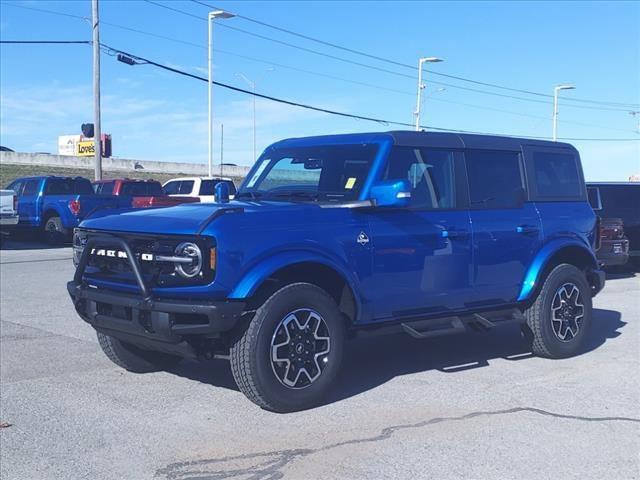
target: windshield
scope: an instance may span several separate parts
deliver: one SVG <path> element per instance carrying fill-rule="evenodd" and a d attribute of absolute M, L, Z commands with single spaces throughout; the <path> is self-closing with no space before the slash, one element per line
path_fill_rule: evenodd
<path fill-rule="evenodd" d="M 294 200 L 299 201 L 347 201 L 357 199 L 368 173 L 372 161 L 378 149 L 378 145 L 359 144 L 355 145 L 338 145 L 275 149 L 267 152 L 261 157 L 245 181 L 236 198 L 248 197 L 254 199 L 261 198 Z"/>

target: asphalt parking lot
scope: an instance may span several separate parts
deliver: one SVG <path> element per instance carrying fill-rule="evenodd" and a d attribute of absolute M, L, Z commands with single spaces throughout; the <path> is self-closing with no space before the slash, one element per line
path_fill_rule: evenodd
<path fill-rule="evenodd" d="M 100 351 L 93 330 L 76 316 L 64 288 L 73 271 L 70 248 L 42 248 L 34 243 L 24 246 L 9 243 L 0 253 L 1 342 L 0 347 L 0 421 L 10 425 L 0 429 L 0 478 L 5 479 L 304 479 L 408 479 L 425 478 L 518 479 L 527 478 L 640 479 L 640 275 L 618 274 L 609 279 L 605 291 L 594 300 L 594 325 L 585 351 L 575 358 L 553 361 L 530 356 L 515 326 L 484 333 L 419 341 L 403 336 L 364 339 L 352 342 L 336 391 L 323 407 L 284 416 L 260 410 L 237 391 L 226 362 L 184 363 L 170 372 L 136 375 L 115 367 Z"/>

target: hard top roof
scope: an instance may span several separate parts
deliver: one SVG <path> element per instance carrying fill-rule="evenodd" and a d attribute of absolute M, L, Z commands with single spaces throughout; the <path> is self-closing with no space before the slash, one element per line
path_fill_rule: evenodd
<path fill-rule="evenodd" d="M 358 143 L 371 143 L 391 139 L 395 145 L 410 146 L 452 148 L 507 149 L 519 149 L 524 145 L 543 146 L 561 148 L 568 148 L 574 150 L 573 146 L 567 143 L 533 139 L 504 136 L 441 132 L 411 131 L 391 131 L 387 132 L 376 132 L 345 134 L 294 138 L 286 139 L 275 143 L 271 146 L 275 148 L 299 147 L 315 145 L 349 144 Z"/>

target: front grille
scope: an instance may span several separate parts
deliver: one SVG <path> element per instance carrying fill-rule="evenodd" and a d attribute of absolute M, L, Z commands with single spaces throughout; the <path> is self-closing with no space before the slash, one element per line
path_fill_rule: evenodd
<path fill-rule="evenodd" d="M 118 284 L 129 285 L 136 285 L 136 280 L 130 262 L 125 253 L 117 244 L 110 243 L 111 237 L 117 237 L 126 241 L 133 253 L 145 283 L 149 287 L 168 287 L 200 285 L 210 283 L 213 279 L 213 273 L 209 265 L 210 249 L 214 247 L 212 239 L 180 236 L 168 236 L 133 234 L 111 234 L 106 235 L 102 232 L 76 230 L 77 244 L 73 246 L 81 252 L 88 239 L 99 238 L 88 254 L 89 259 L 85 273 L 85 278 L 106 281 Z M 169 261 L 158 261 L 157 257 L 175 257 L 176 247 L 185 241 L 192 242 L 198 245 L 202 254 L 202 269 L 199 275 L 192 278 L 185 278 L 177 274 L 175 264 Z"/>

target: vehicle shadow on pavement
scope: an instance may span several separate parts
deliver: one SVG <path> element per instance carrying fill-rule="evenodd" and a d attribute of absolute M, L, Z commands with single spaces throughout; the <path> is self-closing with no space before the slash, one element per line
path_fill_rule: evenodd
<path fill-rule="evenodd" d="M 448 373 L 454 373 L 477 368 L 490 366 L 490 361 L 499 358 L 516 362 L 534 357 L 520 333 L 519 325 L 498 327 L 492 331 L 423 340 L 417 340 L 405 334 L 359 338 L 347 343 L 343 365 L 336 387 L 324 403 L 329 404 L 360 394 L 377 387 L 398 376 L 432 370 Z M 226 359 L 202 362 L 184 361 L 169 373 L 217 387 L 238 390 Z M 626 325 L 618 311 L 594 309 L 591 332 L 580 356 L 598 348 L 606 342 L 619 336 L 619 330 Z"/>
<path fill-rule="evenodd" d="M 7 238 L 2 240 L 1 249 L 7 251 L 11 250 L 16 251 L 32 250 L 36 249 L 40 250 L 49 249 L 57 249 L 66 247 L 71 245 L 71 242 L 65 242 L 58 245 L 53 245 L 46 243 L 38 233 L 30 232 L 14 232 Z"/>
<path fill-rule="evenodd" d="M 337 386 L 326 403 L 330 403 L 348 398 L 377 387 L 398 376 L 432 370 L 436 370 L 443 373 L 452 373 L 490 366 L 490 360 L 501 359 L 513 361 L 524 361 L 534 356 L 521 334 L 519 325 L 502 326 L 487 332 L 419 340 L 401 334 L 385 337 L 372 337 L 353 341 L 345 356 L 342 373 Z M 580 355 L 585 354 L 600 347 L 608 340 L 616 338 L 622 333 L 618 330 L 626 325 L 618 311 L 594 309 L 591 331 Z"/>

